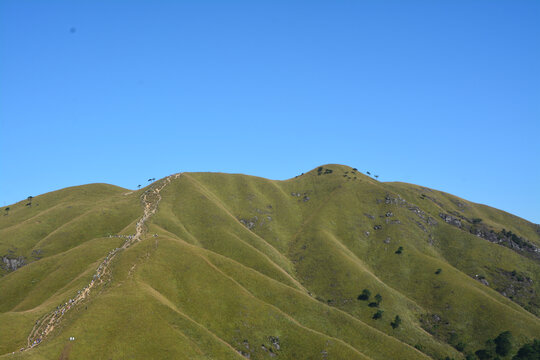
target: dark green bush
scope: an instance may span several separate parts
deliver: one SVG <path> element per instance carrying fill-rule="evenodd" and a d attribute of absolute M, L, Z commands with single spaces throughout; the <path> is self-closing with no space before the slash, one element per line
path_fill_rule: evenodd
<path fill-rule="evenodd" d="M 400 325 L 402 321 L 400 317 L 398 316 L 400 315 L 396 315 L 396 316 L 393 322 L 391 322 L 391 325 L 393 329 L 395 329 L 400 326 Z"/>
<path fill-rule="evenodd" d="M 496 353 L 502 356 L 506 356 L 511 351 L 512 345 L 512 336 L 510 332 L 511 331 L 505 331 L 497 336 L 494 341 L 496 346 L 496 350 L 495 348 Z"/>
<path fill-rule="evenodd" d="M 383 311 L 381 310 L 377 310 L 377 312 L 371 317 L 376 320 L 382 318 Z"/>
<path fill-rule="evenodd" d="M 365 301 L 369 300 L 371 293 L 368 289 L 364 289 L 360 295 L 358 295 L 357 299 L 359 300 L 363 300 Z"/>
<path fill-rule="evenodd" d="M 485 349 L 482 349 L 475 352 L 476 357 L 480 360 L 489 360 L 493 358 L 492 353 L 489 351 Z"/>

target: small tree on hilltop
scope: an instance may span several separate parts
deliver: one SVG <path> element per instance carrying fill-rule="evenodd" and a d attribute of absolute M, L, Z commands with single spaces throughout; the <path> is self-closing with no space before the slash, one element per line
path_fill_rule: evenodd
<path fill-rule="evenodd" d="M 10 208 L 11 207 L 6 207 L 5 210 L 6 214 L 5 212 L 5 215 L 8 215 Z"/>

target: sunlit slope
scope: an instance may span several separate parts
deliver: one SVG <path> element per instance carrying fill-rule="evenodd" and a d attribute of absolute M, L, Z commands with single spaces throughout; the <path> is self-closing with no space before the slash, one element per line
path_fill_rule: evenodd
<path fill-rule="evenodd" d="M 439 256 L 451 265 L 472 278 L 485 279 L 491 288 L 503 293 L 508 297 L 533 314 L 540 315 L 540 252 L 540 226 L 505 212 L 483 205 L 472 203 L 449 194 L 413 185 L 400 183 L 394 183 L 385 185 L 402 196 L 410 203 L 414 202 L 438 221 L 436 226 L 428 227 L 428 232 L 422 232 Z M 491 239 L 495 234 L 499 235 L 503 229 L 514 232 L 534 247 L 538 251 L 525 251 L 509 247 L 505 241 L 497 244 L 484 239 L 487 233 Z M 453 215 L 461 220 L 461 228 L 443 223 L 440 213 Z"/>
<path fill-rule="evenodd" d="M 30 260 L 51 256 L 76 246 L 87 240 L 106 235 L 117 233 L 127 226 L 139 216 L 141 211 L 138 207 L 138 196 L 133 193 L 125 195 L 129 191 L 115 186 L 104 184 L 92 184 L 68 188 L 34 197 L 31 201 L 23 201 L 10 206 L 9 212 L 4 211 L 0 219 L 0 256 L 11 251 L 15 254 L 24 256 Z"/>
<path fill-rule="evenodd" d="M 358 359 L 401 357 L 405 359 L 428 358 L 417 351 L 345 314 L 310 298 L 298 290 L 271 279 L 234 261 L 177 239 L 162 236 L 158 242 L 141 243 L 127 251 L 115 267 L 115 285 L 91 301 L 88 306 L 72 314 L 60 331 L 67 336 L 75 336 L 77 340 L 70 351 L 73 359 L 119 358 L 163 358 L 186 359 L 197 358 L 242 359 L 237 350 L 252 354 L 251 358 L 269 357 L 269 350 L 264 350 L 261 345 L 270 348 L 282 358 L 318 358 L 326 352 L 329 358 Z M 39 347 L 23 354 L 23 358 L 52 358 L 60 354 L 69 342 L 60 336 Z M 271 344 L 270 337 L 279 338 L 280 350 Z"/>
<path fill-rule="evenodd" d="M 0 216 L 0 256 L 19 258 L 23 257 L 28 264 L 10 272 L 3 265 L 0 281 L 0 353 L 16 350 L 26 344 L 26 339 L 36 320 L 53 309 L 88 283 L 100 259 L 104 257 L 110 249 L 118 246 L 123 242 L 118 238 L 108 238 L 110 234 L 119 234 L 137 219 L 141 213 L 138 194 L 126 194 L 127 190 L 105 184 L 93 184 L 65 189 L 34 197 L 31 206 L 27 206 L 28 200 L 10 206 L 9 214 Z"/>
<path fill-rule="evenodd" d="M 532 253 L 513 249 L 475 235 L 475 231 L 510 231 L 538 247 L 540 241 L 538 226 L 509 214 L 433 190 L 402 183 L 381 183 L 346 166 L 326 165 L 287 181 L 274 181 L 250 176 L 212 173 L 185 173 L 162 189 L 158 212 L 150 219 L 146 239 L 119 254 L 112 264 L 112 281 L 68 315 L 46 341 L 34 349 L 6 358 L 71 359 L 127 358 L 216 359 L 263 359 L 273 357 L 291 359 L 380 359 L 465 358 L 454 347 L 458 342 L 465 344 L 464 353 L 473 352 L 503 331 L 510 330 L 519 343 L 540 334 L 537 299 L 540 263 Z M 0 234 L 7 232 L 18 242 L 29 257 L 38 246 L 45 256 L 0 278 L 0 355 L 21 348 L 36 319 L 68 298 L 90 280 L 97 265 L 110 250 L 121 245 L 122 239 L 107 234 L 132 234 L 142 213 L 139 197 L 144 189 L 134 193 L 108 185 L 91 185 L 99 188 L 69 197 L 53 197 L 49 206 L 31 216 L 23 211 L 34 211 L 38 207 L 13 206 L 12 212 L 0 219 Z M 505 297 L 501 294 L 518 277 L 524 290 Z M 54 214 L 43 231 L 31 219 L 47 219 L 47 212 Z M 364 288 L 371 291 L 369 302 L 356 299 Z M 55 212 L 78 203 L 76 214 Z M 445 220 L 447 214 L 463 222 L 461 227 Z M 391 324 L 397 314 L 403 321 L 395 330 Z M 382 310 L 382 318 L 372 319 L 377 310 Z M 34 202 L 51 195 L 57 192 L 33 198 Z M 382 296 L 377 308 L 375 294 Z"/>
<path fill-rule="evenodd" d="M 538 263 L 507 248 L 490 242 L 446 224 L 439 216 L 440 209 L 433 209 L 416 199 L 407 197 L 416 187 L 404 185 L 402 196 L 394 184 L 379 183 L 347 167 L 332 165 L 323 167 L 322 175 L 316 170 L 289 181 L 277 182 L 237 175 L 205 174 L 190 174 L 181 180 L 201 190 L 198 194 L 190 191 L 192 198 L 198 205 L 188 216 L 199 225 L 190 225 L 183 216 L 181 199 L 171 206 L 181 212 L 168 218 L 183 219 L 184 229 L 176 234 L 195 241 L 200 236 L 193 232 L 185 233 L 185 227 L 206 228 L 205 239 L 222 238 L 232 226 L 238 220 L 270 245 L 267 255 L 272 256 L 276 250 L 291 262 L 295 272 L 288 271 L 301 285 L 320 301 L 343 310 L 379 329 L 412 345 L 420 344 L 423 348 L 438 354 L 436 340 L 424 330 L 430 324 L 422 324 L 419 319 L 436 315 L 444 323 L 434 335 L 439 340 L 449 340 L 451 333 L 456 333 L 460 342 L 468 343 L 470 348 L 483 345 L 484 341 L 505 329 L 531 336 L 540 330 L 537 318 L 513 302 L 471 277 L 479 273 L 487 275 L 486 269 L 493 266 L 496 258 L 499 267 L 524 273 L 533 279 L 538 276 Z M 355 299 L 364 287 L 381 294 L 385 321 L 370 319 L 375 311 Z M 462 201 L 478 217 L 499 219 L 498 226 L 513 222 L 515 217 L 493 209 L 485 215 L 486 207 Z M 250 261 L 231 245 L 222 251 L 212 244 L 201 245 L 228 256 L 236 256 L 240 262 Z M 527 228 L 531 241 L 537 241 L 533 225 L 521 219 L 511 227 L 519 232 L 521 226 Z M 396 314 L 408 320 L 401 330 L 393 330 L 388 323 Z M 447 244 L 459 244 L 460 252 L 449 251 Z M 223 210 L 223 218 L 210 215 L 218 209 Z M 442 193 L 432 191 L 432 198 L 445 197 Z M 166 211 L 162 211 L 155 219 L 157 225 Z M 402 255 L 394 254 L 400 245 L 404 248 Z M 231 225 L 221 225 L 228 214 Z M 200 205 L 204 200 L 211 204 L 208 208 Z M 468 258 L 469 268 L 460 266 Z M 186 208 L 194 209 L 188 201 Z M 468 250 L 474 254 L 464 256 Z M 334 170 L 325 175 L 326 169 Z"/>

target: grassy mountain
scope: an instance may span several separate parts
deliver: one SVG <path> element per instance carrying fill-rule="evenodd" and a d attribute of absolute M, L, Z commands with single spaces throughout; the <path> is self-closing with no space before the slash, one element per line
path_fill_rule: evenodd
<path fill-rule="evenodd" d="M 379 182 L 345 165 L 325 165 L 287 181 L 275 181 L 250 176 L 213 173 L 184 173 L 177 177 L 159 180 L 149 187 L 134 192 L 110 185 L 94 184 L 60 190 L 12 205 L 0 218 L 0 255 L 4 264 L 0 279 L 0 358 L 13 359 L 209 359 L 425 359 L 464 358 L 504 331 L 512 332 L 515 347 L 540 335 L 540 226 L 498 210 L 417 185 Z M 40 346 L 28 347 L 28 337 L 60 305 L 65 306 L 95 278 L 97 268 L 106 262 L 107 270 L 85 298 L 75 303 L 54 325 L 46 336 L 38 335 Z M 121 246 L 140 227 L 146 231 L 129 246 Z M 158 211 L 139 221 L 155 204 Z M 360 296 L 365 288 L 371 293 L 367 300 Z M 147 193 L 147 202 L 140 200 Z"/>

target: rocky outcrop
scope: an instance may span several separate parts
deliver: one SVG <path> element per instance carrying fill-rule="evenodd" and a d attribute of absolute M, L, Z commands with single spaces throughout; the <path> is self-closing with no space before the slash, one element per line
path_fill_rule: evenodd
<path fill-rule="evenodd" d="M 15 257 L 9 256 L 3 256 L 2 259 L 2 266 L 8 271 L 14 271 L 23 266 L 27 264 L 26 259 L 22 256 Z"/>
<path fill-rule="evenodd" d="M 540 249 L 528 240 L 515 234 L 510 231 L 503 230 L 497 233 L 484 226 L 472 226 L 469 232 L 479 237 L 494 243 L 505 246 L 513 250 L 527 253 L 535 259 L 540 259 Z"/>
<path fill-rule="evenodd" d="M 474 277 L 474 279 L 478 281 L 484 285 L 487 286 L 489 286 L 489 282 L 486 280 L 484 276 L 476 274 Z"/>
<path fill-rule="evenodd" d="M 273 346 L 274 346 L 276 350 L 281 350 L 280 341 L 279 337 L 270 336 L 269 339 L 269 340 Z"/>
<path fill-rule="evenodd" d="M 428 231 L 424 225 L 419 221 L 415 221 L 415 224 L 423 231 L 427 233 Z"/>
<path fill-rule="evenodd" d="M 296 192 L 291 192 L 291 196 L 296 197 L 301 197 L 301 200 L 304 202 L 306 202 L 310 200 L 310 197 L 308 196 L 308 192 L 302 192 L 304 193 Z"/>
<path fill-rule="evenodd" d="M 240 222 L 250 230 L 252 230 L 255 226 L 258 220 L 258 218 L 256 215 L 254 218 L 250 219 L 239 219 Z"/>
<path fill-rule="evenodd" d="M 527 274 L 516 271 L 509 271 L 502 269 L 497 269 L 497 272 L 492 276 L 493 284 L 493 288 L 502 295 L 517 303 L 530 312 L 538 316 L 538 305 L 540 301 L 540 296 L 536 293 L 534 283 L 532 279 Z"/>
<path fill-rule="evenodd" d="M 43 254 L 42 250 L 41 249 L 37 249 L 32 251 L 31 256 L 35 259 L 33 260 L 38 260 L 42 258 Z"/>
<path fill-rule="evenodd" d="M 392 204 L 393 205 L 402 205 L 406 204 L 406 201 L 398 195 L 398 197 L 397 198 L 393 197 L 389 194 L 386 194 L 385 198 L 383 199 L 378 199 L 375 201 L 379 204 L 380 203 L 384 203 L 388 205 Z"/>
<path fill-rule="evenodd" d="M 439 213 L 439 215 L 445 222 L 449 224 L 457 227 L 462 228 L 462 223 L 460 219 L 451 215 L 443 213 Z"/>

